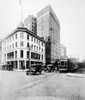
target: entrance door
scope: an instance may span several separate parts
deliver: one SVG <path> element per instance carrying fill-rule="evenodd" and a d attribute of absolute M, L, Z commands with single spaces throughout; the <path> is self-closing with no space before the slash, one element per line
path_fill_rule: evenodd
<path fill-rule="evenodd" d="M 22 61 L 19 61 L 20 69 L 23 69 L 24 71 L 25 68 L 23 59 Z"/>

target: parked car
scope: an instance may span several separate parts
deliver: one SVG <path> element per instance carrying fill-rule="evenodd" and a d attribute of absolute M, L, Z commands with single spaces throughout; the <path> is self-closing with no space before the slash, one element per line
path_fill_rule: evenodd
<path fill-rule="evenodd" d="M 41 73 L 43 69 L 42 67 L 44 67 L 42 65 L 38 64 L 34 64 L 26 71 L 26 75 L 32 74 L 31 75 L 41 74 Z"/>
<path fill-rule="evenodd" d="M 2 65 L 2 70 L 13 70 L 13 65 L 11 64 L 4 64 L 6 65 Z"/>
<path fill-rule="evenodd" d="M 53 64 L 48 64 L 47 67 L 47 71 L 49 72 L 53 72 L 55 70 L 55 66 L 54 68 Z"/>

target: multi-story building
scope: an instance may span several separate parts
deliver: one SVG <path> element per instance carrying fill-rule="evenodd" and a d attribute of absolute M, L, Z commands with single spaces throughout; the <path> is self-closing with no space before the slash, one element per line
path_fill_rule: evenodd
<path fill-rule="evenodd" d="M 56 16 L 56 15 L 50 5 L 49 5 L 43 9 L 39 12 L 37 14 L 37 35 L 44 38 L 46 41 L 46 63 L 52 63 L 53 62 L 60 57 L 60 23 L 57 17 Z"/>
<path fill-rule="evenodd" d="M 29 15 L 24 21 L 24 27 L 28 29 L 34 33 L 35 34 L 37 34 L 37 18 L 32 15 Z"/>
<path fill-rule="evenodd" d="M 44 64 L 45 62 L 45 41 L 41 38 L 38 36 L 34 34 L 26 28 L 21 27 L 21 28 L 19 27 L 12 32 L 12 33 L 5 37 L 2 41 L 2 65 L 5 64 L 12 64 L 14 69 L 23 69 L 23 67 L 24 65 L 26 70 L 29 66 L 29 64 L 37 64 L 35 63 Z"/>

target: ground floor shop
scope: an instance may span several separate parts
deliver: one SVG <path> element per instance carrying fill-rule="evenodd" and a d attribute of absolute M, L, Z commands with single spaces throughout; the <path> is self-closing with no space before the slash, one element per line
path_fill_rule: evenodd
<path fill-rule="evenodd" d="M 14 68 L 12 69 L 22 70 L 29 69 L 27 68 L 31 67 L 32 64 L 45 64 L 43 62 L 30 60 L 31 61 L 27 60 L 16 60 L 12 61 L 8 61 L 6 62 L 8 66 L 9 65 L 10 65 Z M 5 67 L 5 69 L 6 69 L 6 68 Z"/>

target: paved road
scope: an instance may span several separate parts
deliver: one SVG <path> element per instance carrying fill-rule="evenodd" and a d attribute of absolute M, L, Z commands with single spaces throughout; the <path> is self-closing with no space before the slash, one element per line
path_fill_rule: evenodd
<path fill-rule="evenodd" d="M 19 91 L 16 93 L 15 93 L 17 98 L 15 99 L 18 100 L 26 100 L 30 97 L 36 97 L 34 96 L 43 97 L 47 97 L 45 96 L 50 97 L 48 96 L 54 97 L 59 100 L 85 100 L 85 78 L 71 77 L 69 77 L 64 74 L 57 74 L 53 76 L 52 76 L 43 82 L 39 84 L 37 84 L 37 85 L 30 88 L 27 88 L 21 91 Z"/>
<path fill-rule="evenodd" d="M 80 77 L 81 74 L 67 73 L 44 73 L 41 75 L 31 76 L 27 76 L 26 77 L 25 72 L 11 72 L 3 71 L 0 76 L 2 76 L 1 81 L 3 78 L 3 82 L 7 83 L 4 86 L 6 87 L 3 89 L 7 90 L 5 95 L 6 96 L 1 99 L 5 100 L 85 100 L 85 77 Z M 0 89 L 2 88 L 1 86 Z M 1 85 L 3 85 L 2 83 Z"/>

